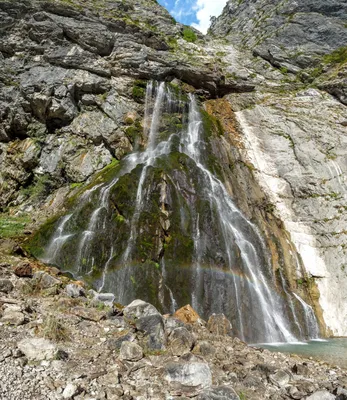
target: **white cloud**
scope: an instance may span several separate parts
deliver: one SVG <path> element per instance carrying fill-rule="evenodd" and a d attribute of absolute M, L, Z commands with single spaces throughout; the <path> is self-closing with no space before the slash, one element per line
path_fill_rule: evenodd
<path fill-rule="evenodd" d="M 192 8 L 193 7 L 188 6 L 189 2 L 189 0 L 175 0 L 174 5 L 170 12 L 174 17 L 176 19 L 180 21 L 181 20 L 187 17 L 192 17 L 194 16 L 194 12 Z"/>
<path fill-rule="evenodd" d="M 199 23 L 193 23 L 192 26 L 200 31 L 205 34 L 210 26 L 210 16 L 219 16 L 227 2 L 227 0 L 197 0 L 196 4 L 193 6 L 196 11 L 196 17 Z"/>

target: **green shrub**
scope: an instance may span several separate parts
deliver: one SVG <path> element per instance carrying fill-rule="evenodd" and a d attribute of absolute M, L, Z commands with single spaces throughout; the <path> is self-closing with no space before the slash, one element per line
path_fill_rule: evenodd
<path fill-rule="evenodd" d="M 192 42 L 192 43 L 196 42 L 197 38 L 197 36 L 194 31 L 190 28 L 189 27 L 185 27 L 183 31 L 183 38 L 188 42 Z"/>
<path fill-rule="evenodd" d="M 132 95 L 135 100 L 140 100 L 144 99 L 146 92 L 146 90 L 147 82 L 143 80 L 136 80 L 134 83 L 134 85 L 132 91 Z"/>
<path fill-rule="evenodd" d="M 143 88 L 138 86 L 134 86 L 132 91 L 132 95 L 135 100 L 142 100 L 145 96 L 145 89 Z"/>
<path fill-rule="evenodd" d="M 342 47 L 323 57 L 323 61 L 328 64 L 341 64 L 347 62 L 347 46 L 343 47 Z"/>

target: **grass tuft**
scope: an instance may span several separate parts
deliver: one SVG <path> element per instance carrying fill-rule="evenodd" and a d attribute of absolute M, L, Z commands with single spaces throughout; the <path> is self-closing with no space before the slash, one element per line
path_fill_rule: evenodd
<path fill-rule="evenodd" d="M 45 318 L 41 327 L 41 335 L 45 338 L 58 342 L 59 341 L 68 341 L 69 339 L 69 332 L 67 328 L 60 319 L 51 314 Z"/>

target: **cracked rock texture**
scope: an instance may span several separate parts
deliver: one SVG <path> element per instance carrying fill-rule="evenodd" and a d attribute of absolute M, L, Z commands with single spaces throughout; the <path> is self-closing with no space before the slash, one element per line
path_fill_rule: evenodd
<path fill-rule="evenodd" d="M 217 100 L 218 110 L 211 99 L 203 106 L 221 121 L 224 132 L 213 144 L 214 151 L 231 171 L 225 180 L 230 183 L 228 189 L 235 201 L 249 218 L 258 222 L 257 214 L 262 214 L 262 231 L 279 230 L 273 236 L 282 238 L 283 256 L 288 284 L 293 291 L 311 293 L 305 299 L 314 306 L 323 331 L 337 335 L 347 335 L 347 230 L 347 181 L 347 130 L 346 3 L 341 1 L 281 1 L 259 0 L 229 1 L 222 15 L 212 23 L 209 36 L 204 38 L 196 32 L 196 43 L 184 41 L 183 26 L 177 23 L 153 0 L 103 1 L 62 0 L 50 1 L 26 0 L 18 2 L 0 0 L 0 210 L 34 212 L 41 205 L 60 212 L 67 196 L 105 167 L 116 163 L 134 149 L 144 145 L 143 130 L 144 97 L 146 81 L 152 79 L 178 83 L 204 100 L 226 96 Z M 161 319 L 155 329 L 159 350 L 164 343 Z M 191 346 L 191 340 L 181 337 L 185 353 Z M 141 322 L 146 327 L 148 319 Z"/>
<path fill-rule="evenodd" d="M 241 158 L 252 166 L 254 176 L 273 206 L 273 212 L 281 221 L 298 254 L 288 274 L 289 280 L 295 280 L 293 287 L 307 286 L 311 292 L 312 302 L 320 304 L 321 310 L 316 309 L 318 317 L 326 323 L 328 334 L 347 335 L 347 301 L 344 288 L 347 284 L 346 268 L 347 264 L 347 183 L 346 179 L 347 165 L 347 142 L 346 119 L 347 115 L 343 93 L 346 60 L 343 56 L 346 44 L 346 6 L 344 2 L 316 2 L 306 1 L 298 2 L 284 1 L 260 1 L 229 1 L 221 16 L 213 22 L 210 35 L 222 35 L 231 42 L 223 57 L 224 61 L 235 68 L 239 65 L 254 73 L 257 84 L 254 94 L 232 94 L 227 97 L 235 113 L 239 128 Z M 317 77 L 302 79 L 305 73 L 312 73 L 311 67 L 317 63 L 322 67 Z M 262 60 L 269 60 L 273 66 L 282 68 L 276 70 L 265 64 Z M 274 55 L 271 59 L 264 55 L 265 51 Z M 275 58 L 280 52 L 283 58 Z"/>
<path fill-rule="evenodd" d="M 154 1 L 141 0 L 124 2 L 103 0 L 86 2 L 77 0 L 29 1 L 14 2 L 1 0 L 0 6 L 0 162 L 2 167 L 0 174 L 0 209 L 21 204 L 34 192 L 44 197 L 55 189 L 67 184 L 83 182 L 96 172 L 112 162 L 113 157 L 119 160 L 132 150 L 141 140 L 142 127 L 137 115 L 142 112 L 146 81 L 151 79 L 172 81 L 177 78 L 199 89 L 203 96 L 213 96 L 232 90 L 253 90 L 249 83 L 226 79 L 216 67 L 215 54 L 209 54 L 202 48 L 183 39 L 183 26 L 175 22 L 168 12 Z M 26 209 L 30 210 L 33 202 L 29 200 Z M 197 32 L 197 40 L 201 35 Z"/>
<path fill-rule="evenodd" d="M 329 53 L 347 44 L 347 31 L 345 25 L 347 17 L 347 5 L 344 1 L 334 0 L 323 1 L 317 0 L 294 1 L 290 0 L 275 1 L 271 0 L 229 0 L 221 16 L 213 21 L 210 31 L 213 35 L 229 37 L 240 46 L 252 48 L 255 54 L 260 56 L 276 65 L 286 66 L 290 69 L 304 68 L 308 66 L 317 64 L 321 56 Z"/>

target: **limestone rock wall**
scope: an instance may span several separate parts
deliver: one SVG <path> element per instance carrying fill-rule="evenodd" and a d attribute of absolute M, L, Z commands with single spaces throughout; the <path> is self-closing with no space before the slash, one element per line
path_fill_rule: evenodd
<path fill-rule="evenodd" d="M 142 141 L 139 115 L 143 112 L 144 94 L 147 80 L 172 80 L 177 78 L 196 87 L 202 96 L 212 96 L 239 86 L 238 82 L 226 82 L 220 71 L 215 68 L 215 54 L 209 54 L 201 48 L 202 39 L 198 32 L 194 33 L 196 41 L 200 40 L 200 45 L 187 42 L 183 37 L 183 26 L 175 22 L 165 9 L 153 1 L 118 1 L 84 2 L 78 0 L 34 1 L 25 0 L 20 2 L 0 1 L 0 161 L 2 167 L 0 173 L 0 209 L 21 204 L 34 196 L 44 198 L 55 189 L 67 184 L 77 184 L 84 181 L 111 162 L 113 158 L 120 159 Z M 26 209 L 30 210 L 34 202 L 30 201 Z"/>
<path fill-rule="evenodd" d="M 345 290 L 347 284 L 346 267 L 346 195 L 346 108 L 343 103 L 345 64 L 344 54 L 345 32 L 337 34 L 345 18 L 345 5 L 340 2 L 312 3 L 308 1 L 300 2 L 247 1 L 239 2 L 229 1 L 221 17 L 212 24 L 211 33 L 215 35 L 223 35 L 235 44 L 226 49 L 223 60 L 230 65 L 242 65 L 249 73 L 253 73 L 257 86 L 254 94 L 228 95 L 238 123 L 243 160 L 252 166 L 254 175 L 273 208 L 272 213 L 283 222 L 283 227 L 289 234 L 288 239 L 294 244 L 293 255 L 297 251 L 296 261 L 292 262 L 287 275 L 296 291 L 305 285 L 310 292 L 312 303 L 316 305 L 317 316 L 326 324 L 327 334 L 346 335 L 346 324 L 347 312 Z M 322 68 L 315 76 L 308 76 L 317 61 Z M 279 53 L 291 55 L 276 58 Z M 333 94 L 335 98 L 316 87 Z M 264 51 L 273 56 L 265 56 Z"/>

